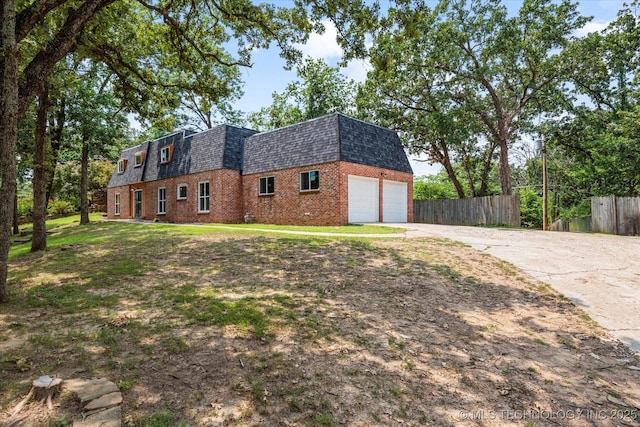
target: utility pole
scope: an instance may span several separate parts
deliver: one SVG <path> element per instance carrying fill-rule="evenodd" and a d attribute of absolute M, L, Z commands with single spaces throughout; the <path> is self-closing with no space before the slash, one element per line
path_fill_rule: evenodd
<path fill-rule="evenodd" d="M 546 231 L 549 229 L 548 226 L 548 181 L 547 172 L 546 151 L 544 141 L 544 135 L 542 135 L 542 142 L 541 146 L 542 150 L 542 156 L 543 178 L 543 214 L 542 212 L 543 220 L 543 230 Z"/>

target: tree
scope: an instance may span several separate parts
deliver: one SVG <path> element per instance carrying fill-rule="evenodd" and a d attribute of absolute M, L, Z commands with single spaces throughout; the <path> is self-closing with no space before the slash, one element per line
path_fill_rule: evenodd
<path fill-rule="evenodd" d="M 632 7 L 626 7 L 619 11 L 618 16 L 602 33 L 591 33 L 572 44 L 566 55 L 567 62 L 573 65 L 569 77 L 573 84 L 575 95 L 580 97 L 581 103 L 568 102 L 566 112 L 562 119 L 548 120 L 545 125 L 549 152 L 549 177 L 559 188 L 559 199 L 563 208 L 562 216 L 589 215 L 591 196 L 640 196 L 640 127 L 638 123 L 640 112 L 640 20 Z"/>
<path fill-rule="evenodd" d="M 2 42 L 0 60 L 0 93 L 1 97 L 0 114 L 0 200 L 4 200 L 0 205 L 0 302 L 6 301 L 8 295 L 6 285 L 8 270 L 7 260 L 10 246 L 11 228 L 13 216 L 13 203 L 7 202 L 15 199 L 16 183 L 16 158 L 15 154 L 19 116 L 18 60 L 19 56 L 19 50 L 17 46 L 15 0 L 4 0 L 0 14 L 0 31 Z"/>
<path fill-rule="evenodd" d="M 355 114 L 355 97 L 357 89 L 357 84 L 340 73 L 339 68 L 330 67 L 321 59 L 306 58 L 303 63 L 297 65 L 297 73 L 299 80 L 289 83 L 282 94 L 274 93 L 272 105 L 264 108 L 257 112 L 249 115 L 248 120 L 251 126 L 257 129 L 273 129 L 323 116 L 335 112 L 341 112 L 347 114 Z"/>
<path fill-rule="evenodd" d="M 456 190 L 445 172 L 441 171 L 438 174 L 418 177 L 414 180 L 413 191 L 413 196 L 414 200 L 445 199 L 454 199 L 458 197 Z"/>
<path fill-rule="evenodd" d="M 153 54 L 173 52 L 173 61 L 186 64 L 182 71 L 185 76 L 193 75 L 214 64 L 229 67 L 250 64 L 250 54 L 253 48 L 267 47 L 273 42 L 277 42 L 286 58 L 293 59 L 295 52 L 290 42 L 303 41 L 311 26 L 303 10 L 292 10 L 265 5 L 255 5 L 248 0 L 212 1 L 178 1 L 165 4 L 153 1 L 113 0 L 43 0 L 16 5 L 15 0 L 7 0 L 3 2 L 1 16 L 2 54 L 0 61 L 0 91 L 2 98 L 0 109 L 0 200 L 14 200 L 16 188 L 16 160 L 15 155 L 18 121 L 25 113 L 57 63 L 81 44 L 85 50 L 107 64 L 121 83 L 122 98 L 130 101 L 125 105 L 130 108 L 152 104 L 158 110 L 162 99 L 176 103 L 176 78 L 183 74 L 156 74 L 169 58 Z M 14 203 L 1 203 L 0 208 L 0 302 L 7 300 L 7 265 Z M 221 46 L 233 38 L 239 47 L 237 60 L 227 61 Z M 31 39 L 34 44 L 27 49 L 25 39 L 34 35 L 45 23 L 50 27 L 48 33 Z M 132 25 L 146 23 L 140 30 L 145 32 L 140 40 Z M 218 79 L 208 83 L 220 89 L 224 84 Z M 206 83 L 202 81 L 192 81 L 192 86 L 202 88 Z M 22 56 L 24 63 L 19 67 L 20 50 L 30 53 Z M 134 44 L 142 49 L 136 53 L 130 50 L 129 46 Z M 135 16 L 142 16 L 131 23 L 132 10 L 136 11 Z M 153 92 L 142 90 L 152 86 L 159 89 Z M 199 69 L 194 67 L 199 61 L 202 65 Z M 142 117 L 157 116 L 141 114 Z"/>
<path fill-rule="evenodd" d="M 505 6 L 498 0 L 442 0 L 432 11 L 423 0 L 398 2 L 381 21 L 380 30 L 374 34 L 374 46 L 370 53 L 373 71 L 367 87 L 370 92 L 368 100 L 381 99 L 378 109 L 372 101 L 367 104 L 375 117 L 382 117 L 386 123 L 397 122 L 396 129 L 405 129 L 405 139 L 410 151 L 424 150 L 436 162 L 442 163 L 461 195 L 461 185 L 456 183 L 451 166 L 453 156 L 460 161 L 468 160 L 482 164 L 481 179 L 488 176 L 494 154 L 498 154 L 500 182 L 503 194 L 511 194 L 509 148 L 519 137 L 523 126 L 538 116 L 539 106 L 546 111 L 557 111 L 562 89 L 560 84 L 569 66 L 562 61 L 561 53 L 572 39 L 571 34 L 587 21 L 578 15 L 576 5 L 567 1 L 525 0 L 516 16 L 509 16 Z M 481 180 L 479 196 L 484 193 L 486 182 Z"/>

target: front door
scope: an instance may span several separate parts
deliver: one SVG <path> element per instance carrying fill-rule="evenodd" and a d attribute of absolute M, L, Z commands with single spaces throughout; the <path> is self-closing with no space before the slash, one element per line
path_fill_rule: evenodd
<path fill-rule="evenodd" d="M 142 190 L 135 190 L 134 193 L 134 218 L 138 219 L 142 217 Z"/>

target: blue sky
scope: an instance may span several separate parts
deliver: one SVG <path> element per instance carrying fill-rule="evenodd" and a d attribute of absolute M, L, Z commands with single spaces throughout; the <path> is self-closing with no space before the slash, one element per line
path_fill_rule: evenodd
<path fill-rule="evenodd" d="M 271 104 L 273 92 L 282 92 L 287 84 L 295 80 L 297 76 L 294 70 L 285 70 L 285 61 L 280 58 L 276 47 L 268 50 L 257 50 L 253 56 L 253 66 L 249 68 L 243 68 L 241 71 L 244 82 L 244 96 L 235 104 L 235 108 L 244 112 L 253 112 Z M 594 17 L 580 32 L 585 34 L 603 29 L 610 21 L 614 19 L 625 2 L 617 0 L 583 0 L 578 2 L 581 15 Z M 308 42 L 301 48 L 304 55 L 323 59 L 329 64 L 335 66 L 342 56 L 342 51 L 335 41 L 335 28 L 329 23 L 325 23 L 326 30 L 324 34 L 312 34 Z M 341 72 L 346 76 L 357 81 L 365 81 L 368 64 L 363 61 L 353 61 Z M 411 162 L 416 176 L 433 173 L 439 169 L 412 157 Z M 514 11 L 519 8 L 521 1 L 513 0 L 505 0 L 505 4 Z M 276 4 L 289 5 L 289 1 L 271 1 Z M 381 1 L 383 8 L 386 1 Z M 438 2 L 434 0 L 434 5 Z"/>

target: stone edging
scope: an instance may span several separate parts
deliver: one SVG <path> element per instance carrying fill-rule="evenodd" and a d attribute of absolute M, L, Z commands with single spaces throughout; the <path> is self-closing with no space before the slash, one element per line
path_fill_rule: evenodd
<path fill-rule="evenodd" d="M 121 404 L 123 400 L 122 395 L 118 387 L 112 382 L 103 377 L 98 379 L 74 379 L 64 380 L 62 384 L 63 390 L 67 390 L 73 393 L 80 399 L 82 407 L 82 412 L 73 419 L 73 426 L 78 427 L 121 427 Z"/>

